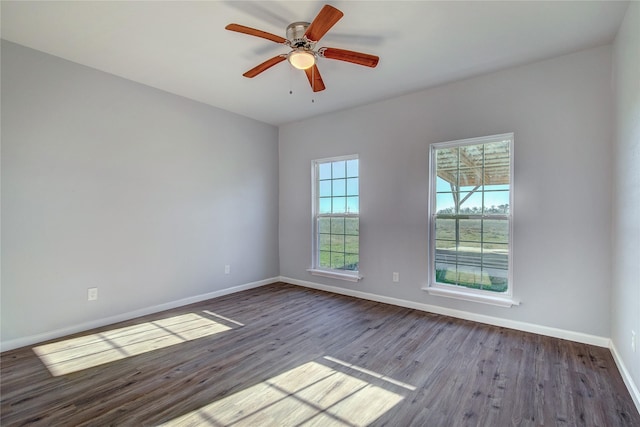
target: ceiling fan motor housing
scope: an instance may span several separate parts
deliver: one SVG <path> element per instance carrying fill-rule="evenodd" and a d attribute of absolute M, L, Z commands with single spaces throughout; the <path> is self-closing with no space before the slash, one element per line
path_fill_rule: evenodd
<path fill-rule="evenodd" d="M 299 48 L 312 49 L 312 43 L 305 37 L 305 33 L 310 24 L 309 22 L 300 21 L 292 23 L 287 27 L 286 32 L 286 37 L 289 42 L 291 47 Z"/>

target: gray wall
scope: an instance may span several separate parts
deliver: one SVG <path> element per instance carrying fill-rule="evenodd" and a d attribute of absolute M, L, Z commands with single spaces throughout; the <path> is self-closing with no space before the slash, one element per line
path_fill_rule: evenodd
<path fill-rule="evenodd" d="M 611 142 L 612 138 L 611 47 L 606 46 L 479 77 L 373 104 L 282 126 L 280 132 L 280 271 L 282 276 L 449 308 L 606 337 L 610 336 L 611 230 Z M 427 223 L 428 149 L 430 143 L 495 134 L 515 131 L 514 297 L 523 301 L 520 307 L 504 308 L 428 295 L 422 288 L 427 282 Z M 359 154 L 361 171 L 361 269 L 364 279 L 357 284 L 312 276 L 305 271 L 311 264 L 311 160 L 347 154 Z M 393 271 L 400 272 L 400 283 L 392 283 Z"/>
<path fill-rule="evenodd" d="M 628 343 L 629 325 L 638 325 L 636 305 L 627 298 L 629 290 L 637 292 L 637 245 L 621 268 L 631 279 L 611 295 L 611 139 L 611 47 L 602 47 L 487 75 L 382 102 L 282 126 L 279 137 L 276 128 L 3 41 L 2 48 L 2 343 L 247 283 L 280 275 L 387 296 L 606 337 L 611 335 L 610 307 L 624 314 L 613 314 L 613 334 L 618 343 Z M 508 309 L 432 296 L 420 289 L 427 282 L 427 159 L 428 143 L 515 131 L 515 172 L 514 295 L 523 305 Z M 361 158 L 361 271 L 365 278 L 356 284 L 310 276 L 305 270 L 311 265 L 311 160 L 356 152 Z M 618 161 L 623 165 L 615 179 L 625 195 L 638 177 L 628 150 L 638 136 L 619 136 L 633 122 L 632 109 L 618 116 Z M 619 222 L 639 215 L 635 211 L 616 205 L 614 249 L 635 244 Z M 616 45 L 617 62 L 638 60 L 622 35 Z M 86 289 L 97 285 L 99 301 L 86 302 Z M 635 82 L 628 76 L 619 80 L 619 93 Z M 391 282 L 391 272 L 400 271 L 400 284 Z M 232 275 L 223 275 L 223 264 L 232 264 Z M 619 197 L 617 204 L 631 202 Z"/>
<path fill-rule="evenodd" d="M 278 247 L 278 128 L 3 41 L 2 46 L 2 242 L 1 333 L 3 342 L 74 327 L 126 313 L 277 276 L 279 272 Z M 99 287 L 99 301 L 87 302 L 88 287 Z M 224 275 L 224 264 L 231 264 L 231 275 Z"/>
<path fill-rule="evenodd" d="M 640 387 L 640 76 L 640 2 L 631 2 L 615 43 L 614 59 L 616 98 L 616 136 L 614 148 L 613 187 L 613 258 L 612 303 L 611 307 L 612 319 L 612 341 L 636 385 Z M 636 332 L 636 353 L 631 352 L 631 330 Z"/>

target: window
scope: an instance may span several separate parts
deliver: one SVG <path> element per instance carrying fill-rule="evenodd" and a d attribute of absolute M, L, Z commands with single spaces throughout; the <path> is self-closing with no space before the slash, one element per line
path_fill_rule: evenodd
<path fill-rule="evenodd" d="M 512 180 L 513 174 L 513 133 L 494 136 L 432 144 L 430 154 L 430 201 L 429 205 L 430 229 L 430 280 L 428 291 L 433 294 L 460 298 L 509 306 L 513 304 L 511 264 L 513 196 Z"/>
<path fill-rule="evenodd" d="M 359 162 L 357 156 L 345 156 L 345 157 L 317 160 L 313 162 L 313 212 L 314 216 L 313 263 L 313 268 L 309 270 L 312 274 L 355 281 L 359 280 Z"/>

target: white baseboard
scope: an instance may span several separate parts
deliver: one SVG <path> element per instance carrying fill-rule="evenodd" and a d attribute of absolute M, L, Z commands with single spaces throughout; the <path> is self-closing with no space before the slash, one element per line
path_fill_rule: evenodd
<path fill-rule="evenodd" d="M 609 338 L 534 324 L 489 316 L 453 309 L 380 295 L 306 281 L 280 276 L 280 281 L 296 285 L 330 292 L 389 304 L 462 319 L 538 334 L 608 348 L 610 344 Z"/>
<path fill-rule="evenodd" d="M 0 352 L 2 352 L 58 338 L 72 334 L 132 319 L 138 317 L 163 311 L 187 305 L 230 294 L 270 284 L 279 281 L 280 277 L 275 277 L 254 282 L 244 284 L 204 294 L 186 298 L 154 306 L 148 307 L 117 315 L 99 319 L 68 327 L 6 341 L 0 342 Z"/>
<path fill-rule="evenodd" d="M 616 348 L 612 340 L 609 347 L 615 362 L 626 386 L 630 393 L 636 407 L 640 413 L 640 390 L 632 378 L 630 373 L 627 369 Z"/>

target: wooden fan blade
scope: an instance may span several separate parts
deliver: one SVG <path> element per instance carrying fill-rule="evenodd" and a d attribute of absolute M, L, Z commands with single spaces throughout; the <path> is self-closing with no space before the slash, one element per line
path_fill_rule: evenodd
<path fill-rule="evenodd" d="M 379 61 L 379 57 L 374 55 L 334 48 L 322 48 L 318 51 L 321 56 L 330 59 L 339 60 L 370 67 L 376 67 Z"/>
<path fill-rule="evenodd" d="M 244 77 L 252 78 L 263 72 L 286 59 L 286 56 L 280 55 L 272 58 L 262 63 L 248 71 L 243 74 Z"/>
<path fill-rule="evenodd" d="M 325 5 L 318 14 L 306 30 L 305 35 L 309 40 L 316 42 L 320 40 L 332 26 L 340 20 L 345 15 L 341 11 L 330 5 Z"/>
<path fill-rule="evenodd" d="M 306 75 L 312 88 L 314 92 L 318 92 L 326 89 L 318 69 L 317 65 L 314 66 L 304 70 Z"/>
<path fill-rule="evenodd" d="M 233 23 L 226 26 L 225 29 L 254 36 L 259 37 L 279 43 L 284 43 L 287 41 L 285 38 L 266 32 L 249 27 Z"/>

